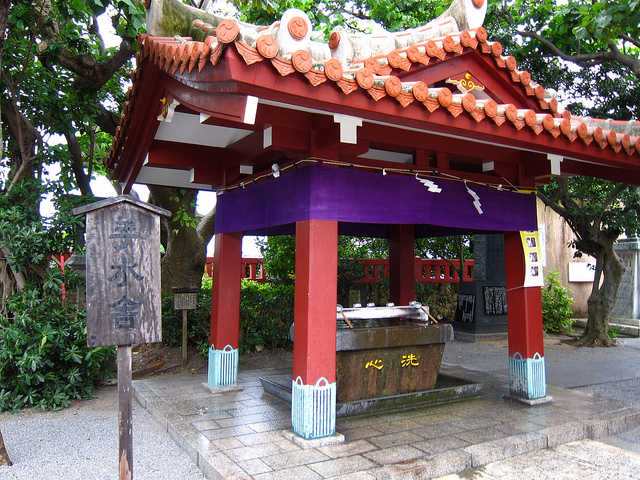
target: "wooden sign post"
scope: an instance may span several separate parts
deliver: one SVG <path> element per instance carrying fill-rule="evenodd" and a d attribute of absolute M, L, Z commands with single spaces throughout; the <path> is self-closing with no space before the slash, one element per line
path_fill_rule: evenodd
<path fill-rule="evenodd" d="M 183 310 L 182 339 L 182 368 L 186 368 L 188 363 L 187 344 L 188 335 L 187 310 L 197 308 L 197 295 L 199 289 L 192 287 L 185 287 L 181 288 L 173 288 L 174 298 L 174 310 Z"/>
<path fill-rule="evenodd" d="M 133 475 L 131 370 L 131 346 L 135 344 L 161 342 L 160 256 L 160 215 L 169 216 L 171 212 L 126 196 L 120 196 L 73 209 L 75 215 L 86 214 L 87 342 L 89 347 L 117 345 L 119 400 L 119 462 L 120 480 L 131 480 Z"/>

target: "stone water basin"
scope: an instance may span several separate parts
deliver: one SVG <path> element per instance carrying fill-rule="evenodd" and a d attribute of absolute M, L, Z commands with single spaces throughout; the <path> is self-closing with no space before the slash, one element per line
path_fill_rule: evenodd
<path fill-rule="evenodd" d="M 387 397 L 430 390 L 434 390 L 446 343 L 453 340 L 453 327 L 448 324 L 432 324 L 407 322 L 407 324 L 362 328 L 338 328 L 336 338 L 337 403 L 343 403 L 367 399 Z"/>

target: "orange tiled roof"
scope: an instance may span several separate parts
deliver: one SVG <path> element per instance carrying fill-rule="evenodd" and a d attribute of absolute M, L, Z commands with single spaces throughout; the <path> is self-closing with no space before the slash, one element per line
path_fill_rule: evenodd
<path fill-rule="evenodd" d="M 137 55 L 138 70 L 133 72 L 133 92 L 146 59 L 150 59 L 156 67 L 174 76 L 201 71 L 209 64 L 216 67 L 225 48 L 235 48 L 247 65 L 268 61 L 281 76 L 303 75 L 314 88 L 328 82 L 334 83 L 346 96 L 359 89 L 367 92 L 376 102 L 388 95 L 404 107 L 415 102 L 421 103 L 429 113 L 441 108 L 454 117 L 469 115 L 477 122 L 488 121 L 500 126 L 513 125 L 517 130 L 530 129 L 537 135 L 550 135 L 555 138 L 563 137 L 589 145 L 594 143 L 602 149 L 624 150 L 628 155 L 640 154 L 640 122 L 624 122 L 577 117 L 559 109 L 557 99 L 543 87 L 531 80 L 529 72 L 520 70 L 514 57 L 504 55 L 501 43 L 489 41 L 486 30 L 482 27 L 459 31 L 451 31 L 444 35 L 426 39 L 425 30 L 441 31 L 451 19 L 446 18 L 427 27 L 380 37 L 379 44 L 392 49 L 363 58 L 336 58 L 343 42 L 357 42 L 358 36 L 350 36 L 343 31 L 333 31 L 328 43 L 319 49 L 316 42 L 301 43 L 303 47 L 289 52 L 279 44 L 277 32 L 285 27 L 280 23 L 268 27 L 247 31 L 246 24 L 230 19 L 223 19 L 214 26 L 197 19 L 191 26 L 205 34 L 203 42 L 189 37 L 160 37 L 146 34 L 139 37 L 140 51 Z M 507 72 L 510 80 L 538 105 L 539 109 L 519 108 L 514 103 L 500 104 L 490 98 L 476 98 L 472 92 L 460 93 L 446 87 L 430 88 L 422 81 L 410 82 L 401 80 L 401 75 L 415 68 L 435 64 L 474 51 L 494 62 L 497 67 Z M 298 15 L 290 16 L 286 26 L 289 38 L 302 39 L 309 36 L 309 20 Z M 116 155 L 121 144 L 121 131 L 127 127 L 127 115 L 135 96 L 130 93 L 110 155 L 110 160 Z M 422 41 L 412 42 L 422 34 Z"/>

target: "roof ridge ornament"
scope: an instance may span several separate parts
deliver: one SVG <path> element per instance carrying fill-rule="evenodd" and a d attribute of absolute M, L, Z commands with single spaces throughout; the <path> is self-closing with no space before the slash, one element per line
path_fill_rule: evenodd
<path fill-rule="evenodd" d="M 196 39 L 214 34 L 219 35 L 216 31 L 221 24 L 228 37 L 234 37 L 236 25 L 238 30 L 237 38 L 249 45 L 253 45 L 260 36 L 270 35 L 275 38 L 279 47 L 279 55 L 289 54 L 302 49 L 309 51 L 315 60 L 324 61 L 334 58 L 347 65 L 357 60 L 388 53 L 396 49 L 403 49 L 418 43 L 423 43 L 432 38 L 443 38 L 447 35 L 481 27 L 485 19 L 488 0 L 455 0 L 441 16 L 420 27 L 397 32 L 382 32 L 354 35 L 339 26 L 334 29 L 327 44 L 311 40 L 313 32 L 311 21 L 306 13 L 298 9 L 290 9 L 285 12 L 280 20 L 269 26 L 259 26 L 207 12 L 184 4 L 178 0 L 149 0 L 146 13 L 147 30 L 150 35 L 170 37 L 177 35 L 192 36 Z M 228 27 L 233 27 L 234 32 L 227 32 Z"/>

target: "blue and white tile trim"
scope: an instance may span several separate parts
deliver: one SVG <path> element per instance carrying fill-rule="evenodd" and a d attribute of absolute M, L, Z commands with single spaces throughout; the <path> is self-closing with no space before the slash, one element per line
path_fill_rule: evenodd
<path fill-rule="evenodd" d="M 330 383 L 323 377 L 319 379 L 315 385 L 304 385 L 299 375 L 292 383 L 292 429 L 294 433 L 306 439 L 312 439 L 335 435 L 336 413 L 336 383 Z"/>
<path fill-rule="evenodd" d="M 239 353 L 238 349 L 233 349 L 229 344 L 221 350 L 215 350 L 213 345 L 210 346 L 208 360 L 208 384 L 214 387 L 223 387 L 236 385 L 237 381 Z"/>
<path fill-rule="evenodd" d="M 524 358 L 518 351 L 514 355 L 509 357 L 509 368 L 510 392 L 514 396 L 531 400 L 544 398 L 546 395 L 546 378 L 545 359 L 537 352 L 533 358 Z"/>

